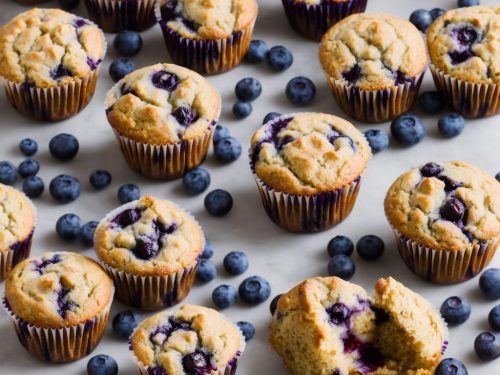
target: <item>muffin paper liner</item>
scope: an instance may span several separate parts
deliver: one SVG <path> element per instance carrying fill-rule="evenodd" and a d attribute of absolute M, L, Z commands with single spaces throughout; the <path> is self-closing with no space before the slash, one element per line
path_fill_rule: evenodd
<path fill-rule="evenodd" d="M 492 116 L 500 113 L 500 84 L 488 83 L 472 83 L 461 80 L 444 73 L 444 72 L 431 64 L 430 66 L 436 88 L 446 99 L 453 109 L 465 117 L 472 118 L 478 118 Z"/>
<path fill-rule="evenodd" d="M 154 13 L 155 0 L 129 0 L 125 1 L 119 0 L 83 0 L 91 19 L 102 28 L 105 32 L 112 33 L 116 33 L 125 30 L 143 31 L 153 26 L 156 21 Z"/>
<path fill-rule="evenodd" d="M 24 5 L 33 5 L 41 3 L 47 0 L 14 0 L 17 2 Z"/>
<path fill-rule="evenodd" d="M 84 357 L 91 353 L 96 347 L 104 333 L 107 324 L 109 312 L 113 298 L 112 294 L 108 304 L 99 315 L 92 319 L 82 323 L 68 327 L 60 328 L 43 328 L 30 323 L 20 318 L 12 311 L 8 302 L 5 297 L 3 300 L 4 309 L 12 320 L 16 333 L 21 343 L 29 353 L 42 360 L 55 363 L 61 363 L 74 361 Z"/>
<path fill-rule="evenodd" d="M 6 279 L 9 273 L 14 266 L 23 260 L 29 257 L 30 253 L 34 229 L 33 229 L 29 235 L 25 239 L 14 244 L 10 246 L 9 250 L 5 252 L 0 252 L 0 282 Z"/>
<path fill-rule="evenodd" d="M 361 13 L 365 11 L 367 4 L 367 0 L 355 0 L 341 1 L 327 0 L 317 4 L 308 4 L 302 1 L 290 0 L 282 0 L 283 5 L 290 25 L 297 33 L 309 39 L 319 41 L 324 33 L 333 25 L 349 15 L 356 13 Z"/>
<path fill-rule="evenodd" d="M 458 283 L 469 280 L 481 272 L 491 261 L 500 243 L 500 236 L 489 241 L 479 242 L 475 242 L 471 250 L 438 250 L 427 247 L 416 242 L 403 235 L 393 227 L 397 245 L 400 254 L 403 260 L 413 273 L 422 278 L 431 282 L 441 284 L 447 284 Z"/>
<path fill-rule="evenodd" d="M 418 93 L 425 71 L 410 81 L 390 88 L 378 90 L 366 90 L 360 89 L 351 84 L 345 82 L 345 80 L 339 80 L 327 75 L 327 79 L 336 101 L 343 111 L 351 117 L 359 121 L 372 123 L 383 122 L 390 120 L 408 111 L 418 96 Z"/>

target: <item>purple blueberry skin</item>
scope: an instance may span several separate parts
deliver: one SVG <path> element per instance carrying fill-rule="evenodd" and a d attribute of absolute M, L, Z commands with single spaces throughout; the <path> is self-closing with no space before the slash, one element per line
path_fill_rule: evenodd
<path fill-rule="evenodd" d="M 440 311 L 441 315 L 448 325 L 452 326 L 456 326 L 465 323 L 469 318 L 471 314 L 471 306 L 468 300 L 461 297 L 455 296 L 449 298 L 445 300 L 441 306 Z"/>
<path fill-rule="evenodd" d="M 500 332 L 484 332 L 478 335 L 475 340 L 474 345 L 475 351 L 479 358 L 486 361 L 490 361 L 500 357 Z"/>

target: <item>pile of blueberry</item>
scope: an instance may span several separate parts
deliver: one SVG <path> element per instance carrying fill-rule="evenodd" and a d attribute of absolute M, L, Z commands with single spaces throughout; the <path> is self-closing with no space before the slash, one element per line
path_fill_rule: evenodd
<path fill-rule="evenodd" d="M 138 54 L 142 47 L 143 43 L 141 35 L 138 32 L 125 30 L 118 33 L 115 37 L 113 43 L 114 48 L 120 56 L 125 56 L 117 59 L 112 62 L 109 68 L 109 73 L 114 82 L 118 81 L 128 74 L 136 70 L 137 69 L 135 64 L 129 57 Z"/>

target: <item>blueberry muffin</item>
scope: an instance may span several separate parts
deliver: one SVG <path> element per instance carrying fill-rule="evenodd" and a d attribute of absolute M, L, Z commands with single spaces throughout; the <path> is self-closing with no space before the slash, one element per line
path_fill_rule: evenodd
<path fill-rule="evenodd" d="M 427 33 L 427 41 L 430 55 L 431 67 L 436 87 L 448 100 L 450 104 L 455 110 L 468 117 L 481 117 L 494 115 L 500 113 L 500 46 L 497 38 L 500 33 L 500 6 L 475 6 L 455 9 L 447 12 L 433 23 Z"/>
<path fill-rule="evenodd" d="M 321 63 L 335 98 L 342 110 L 355 119 L 366 122 L 380 122 L 389 120 L 407 111 L 415 100 L 428 62 L 425 44 L 420 31 L 408 21 L 393 15 L 378 13 L 371 14 L 354 14 L 335 24 L 322 38 L 319 55 Z"/>
<path fill-rule="evenodd" d="M 204 78 L 191 70 L 173 64 L 157 64 L 133 72 L 123 78 L 108 92 L 106 99 L 106 112 L 108 120 L 116 135 L 124 155 L 131 168 L 148 177 L 158 179 L 171 179 L 183 176 L 187 171 L 196 167 L 202 163 L 208 151 L 212 135 L 221 110 L 221 101 L 220 96 L 213 86 Z"/>
<path fill-rule="evenodd" d="M 29 199 L 24 194 L 9 186 L 0 184 L 0 281 L 4 280 L 15 265 L 29 256 L 30 252 L 32 239 L 36 222 L 36 209 Z"/>
<path fill-rule="evenodd" d="M 280 298 L 270 326 L 270 345 L 280 355 L 291 372 L 298 375 L 338 375 L 361 374 L 388 375 L 432 375 L 441 358 L 443 349 L 446 345 L 446 328 L 439 315 L 427 301 L 392 278 L 378 280 L 374 291 L 374 295 L 371 299 L 363 288 L 335 277 L 307 279 Z"/>
<path fill-rule="evenodd" d="M 238 360 L 244 350 L 245 340 L 237 326 L 230 322 L 222 315 L 213 309 L 192 305 L 184 305 L 174 312 L 170 311 L 157 314 L 143 321 L 131 336 L 130 347 L 142 375 L 152 374 L 159 375 L 215 374 L 222 375 L 235 374 Z"/>
<path fill-rule="evenodd" d="M 6 95 L 14 108 L 23 114 L 38 120 L 58 121 L 71 117 L 83 109 L 88 103 L 93 95 L 100 66 L 106 51 L 106 43 L 102 31 L 91 22 L 77 16 L 58 9 L 41 9 L 35 8 L 18 15 L 0 28 L 0 74 L 5 84 Z"/>
<path fill-rule="evenodd" d="M 250 154 L 252 170 L 256 179 L 264 207 L 271 219 L 284 228 L 292 231 L 311 232 L 327 229 L 344 219 L 351 211 L 356 199 L 361 179 L 371 155 L 370 148 L 362 134 L 350 123 L 336 116 L 318 113 L 297 113 L 279 117 L 265 124 L 256 131 L 252 137 Z"/>
<path fill-rule="evenodd" d="M 43 360 L 54 362 L 63 362 L 74 361 L 87 355 L 95 348 L 103 334 L 107 323 L 109 309 L 112 301 L 114 291 L 112 281 L 98 263 L 91 259 L 78 254 L 66 252 L 49 252 L 41 256 L 29 258 L 18 264 L 11 272 L 6 280 L 4 301 L 6 309 L 13 321 L 15 329 L 21 343 L 30 353 Z"/>
<path fill-rule="evenodd" d="M 94 244 L 97 255 L 114 280 L 117 290 L 117 297 L 124 303 L 145 309 L 153 309 L 174 305 L 184 299 L 190 291 L 199 259 L 204 247 L 204 235 L 199 225 L 193 217 L 172 203 L 149 196 L 145 196 L 139 200 L 128 203 L 110 212 L 99 224 L 95 233 Z"/>
<path fill-rule="evenodd" d="M 439 283 L 451 283 L 464 281 L 471 278 L 481 272 L 493 257 L 500 241 L 500 185 L 494 178 L 475 166 L 459 161 L 431 162 L 407 172 L 400 176 L 389 189 L 384 204 L 386 216 L 396 235 L 396 240 L 401 256 L 410 269 L 418 275 L 428 280 Z"/>
<path fill-rule="evenodd" d="M 257 4 L 255 0 L 158 0 L 156 4 L 155 13 L 162 30 L 168 51 L 174 63 L 190 68 L 204 74 L 214 74 L 223 72 L 233 68 L 239 64 L 248 50 L 252 36 L 253 29 L 257 14 Z"/>

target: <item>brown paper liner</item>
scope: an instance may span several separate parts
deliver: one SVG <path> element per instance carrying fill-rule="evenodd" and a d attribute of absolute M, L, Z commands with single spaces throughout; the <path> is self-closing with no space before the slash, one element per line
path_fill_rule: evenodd
<path fill-rule="evenodd" d="M 34 228 L 25 240 L 23 240 L 10 247 L 8 251 L 4 252 L 0 252 L 0 281 L 5 280 L 10 272 L 14 266 L 23 260 L 29 257 L 32 241 L 34 230 Z"/>
<path fill-rule="evenodd" d="M 472 118 L 478 118 L 492 116 L 500 113 L 500 84 L 472 83 L 455 78 L 445 73 L 431 64 L 430 67 L 437 90 L 443 95 L 454 110 L 465 117 Z"/>

